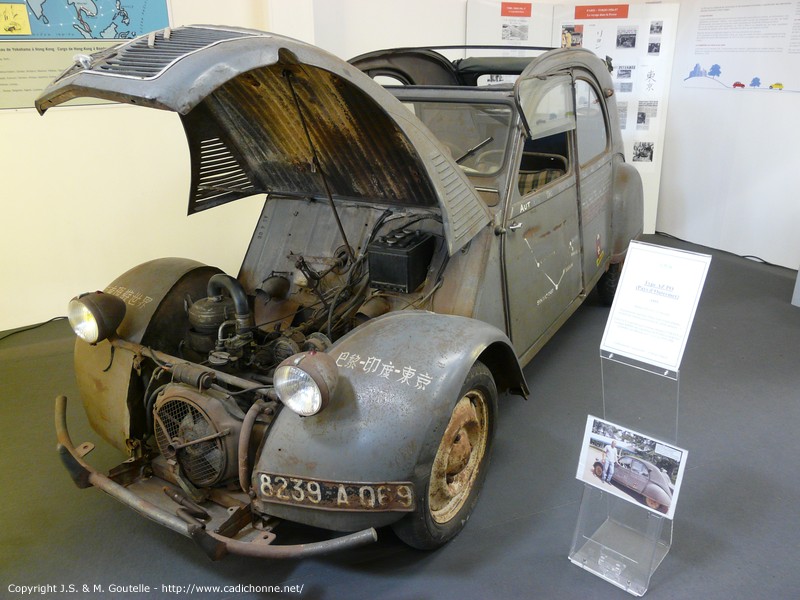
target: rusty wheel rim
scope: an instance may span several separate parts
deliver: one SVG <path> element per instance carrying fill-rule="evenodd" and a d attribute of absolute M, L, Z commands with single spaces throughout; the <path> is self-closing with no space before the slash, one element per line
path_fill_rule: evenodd
<path fill-rule="evenodd" d="M 469 497 L 473 488 L 486 452 L 489 431 L 487 399 L 480 390 L 471 390 L 456 404 L 432 465 L 429 489 L 429 504 L 431 516 L 436 523 L 443 524 L 451 520 L 461 509 Z"/>

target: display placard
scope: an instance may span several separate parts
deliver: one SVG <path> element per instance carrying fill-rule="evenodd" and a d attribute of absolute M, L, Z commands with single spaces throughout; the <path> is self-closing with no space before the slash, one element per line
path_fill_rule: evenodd
<path fill-rule="evenodd" d="M 639 242 L 631 242 L 626 257 L 624 266 L 600 346 L 602 356 L 613 359 L 617 354 L 664 371 L 664 376 L 678 371 L 710 263 L 711 256 Z"/>
<path fill-rule="evenodd" d="M 688 451 L 611 422 L 589 415 L 587 419 L 576 477 L 583 482 L 642 507 L 669 519 L 673 519 L 685 467 Z"/>

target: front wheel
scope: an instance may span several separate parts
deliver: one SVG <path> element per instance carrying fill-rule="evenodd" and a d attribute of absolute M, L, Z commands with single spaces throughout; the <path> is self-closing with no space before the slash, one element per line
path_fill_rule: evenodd
<path fill-rule="evenodd" d="M 429 474 L 414 512 L 392 526 L 399 538 L 410 546 L 421 549 L 432 549 L 442 545 L 457 535 L 464 527 L 475 505 L 486 475 L 494 433 L 497 404 L 497 389 L 491 373 L 485 365 L 477 361 L 468 373 L 439 444 L 435 457 L 425 471 Z"/>
<path fill-rule="evenodd" d="M 654 510 L 659 510 L 661 509 L 661 505 L 658 501 L 648 497 L 645 497 L 645 501 L 648 507 L 649 507 Z"/>

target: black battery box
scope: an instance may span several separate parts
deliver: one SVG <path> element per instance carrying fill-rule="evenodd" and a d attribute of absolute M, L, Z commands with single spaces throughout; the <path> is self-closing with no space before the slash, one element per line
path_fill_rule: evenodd
<path fill-rule="evenodd" d="M 429 233 L 404 229 L 394 231 L 373 241 L 367 246 L 370 282 L 375 289 L 406 293 L 414 292 L 425 279 L 432 257 L 435 245 L 435 237 Z"/>

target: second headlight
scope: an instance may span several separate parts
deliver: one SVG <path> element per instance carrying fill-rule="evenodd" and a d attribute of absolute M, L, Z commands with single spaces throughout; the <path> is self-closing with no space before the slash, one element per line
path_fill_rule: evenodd
<path fill-rule="evenodd" d="M 282 403 L 301 416 L 311 416 L 321 411 L 327 404 L 334 392 L 338 381 L 338 369 L 333 358 L 322 352 L 309 351 L 294 355 L 283 361 L 277 368 L 274 375 L 274 387 Z"/>

